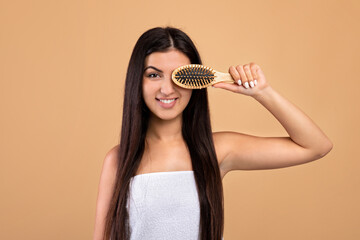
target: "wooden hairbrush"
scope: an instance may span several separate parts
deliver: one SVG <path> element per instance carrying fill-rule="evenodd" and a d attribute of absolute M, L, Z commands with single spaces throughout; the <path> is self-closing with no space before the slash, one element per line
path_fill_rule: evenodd
<path fill-rule="evenodd" d="M 235 82 L 229 73 L 222 73 L 215 70 L 209 67 L 203 65 L 195 64 L 191 64 L 189 65 L 185 65 L 178 68 L 173 71 L 172 75 L 172 79 L 175 84 L 181 87 L 189 89 L 198 89 L 205 88 L 220 82 L 224 82 L 233 83 Z"/>

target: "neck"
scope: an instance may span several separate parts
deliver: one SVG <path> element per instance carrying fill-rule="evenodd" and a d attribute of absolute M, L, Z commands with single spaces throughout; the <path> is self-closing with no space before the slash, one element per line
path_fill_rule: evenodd
<path fill-rule="evenodd" d="M 169 141 L 180 140 L 183 138 L 182 135 L 182 118 L 180 117 L 170 120 L 163 120 L 158 118 L 152 117 L 150 117 L 149 122 L 147 133 L 146 137 L 151 140 L 154 141 L 167 142 Z"/>

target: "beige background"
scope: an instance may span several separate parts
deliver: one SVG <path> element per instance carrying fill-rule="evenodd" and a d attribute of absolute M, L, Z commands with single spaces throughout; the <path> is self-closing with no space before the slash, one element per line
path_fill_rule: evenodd
<path fill-rule="evenodd" d="M 118 141 L 120 129 L 124 79 L 131 51 L 140 34 L 152 27 L 170 25 L 181 28 L 191 36 L 198 48 L 205 64 L 220 71 L 227 71 L 230 65 L 255 62 L 260 65 L 272 86 L 306 112 L 328 135 L 334 143 L 334 148 L 324 159 L 308 164 L 284 169 L 260 171 L 233 171 L 224 178 L 225 202 L 225 228 L 224 239 L 269 240 L 290 239 L 294 240 L 313 239 L 317 240 L 360 239 L 359 218 L 360 211 L 359 166 L 359 78 L 360 6 L 357 0 L 235 1 L 180 1 L 172 3 L 164 0 L 146 1 L 32 1 L 0 0 L 0 148 L 0 239 L 92 239 L 98 183 L 104 156 Z M 262 106 L 252 99 L 218 89 L 209 89 L 213 127 L 215 131 L 230 130 L 263 136 L 285 136 L 285 132 L 277 122 Z"/>

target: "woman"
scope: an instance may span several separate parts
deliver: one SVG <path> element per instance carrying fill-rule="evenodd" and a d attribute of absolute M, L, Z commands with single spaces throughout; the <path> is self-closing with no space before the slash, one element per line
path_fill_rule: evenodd
<path fill-rule="evenodd" d="M 202 64 L 201 59 L 193 43 L 187 35 L 178 29 L 168 27 L 150 29 L 141 36 L 134 47 L 127 71 L 120 144 L 111 149 L 106 155 L 100 180 L 97 204 L 94 239 L 188 239 L 215 240 L 222 239 L 224 223 L 222 178 L 230 171 L 280 168 L 301 164 L 321 158 L 331 150 L 333 144 L 320 129 L 301 111 L 271 88 L 259 66 L 254 63 L 229 67 L 229 72 L 237 84 L 219 83 L 213 86 L 253 97 L 276 117 L 288 133 L 290 137 L 257 137 L 234 132 L 211 132 L 207 93 L 207 89 L 191 90 L 182 88 L 174 84 L 171 79 L 171 72 L 181 66 L 189 64 Z"/>

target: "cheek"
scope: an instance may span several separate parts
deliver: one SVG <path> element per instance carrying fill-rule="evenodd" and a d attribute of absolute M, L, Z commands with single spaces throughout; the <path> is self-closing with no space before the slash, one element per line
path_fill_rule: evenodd
<path fill-rule="evenodd" d="M 192 96 L 193 90 L 186 90 L 187 94 L 189 98 Z"/>
<path fill-rule="evenodd" d="M 143 90 L 142 93 L 142 97 L 145 104 L 148 108 L 151 108 L 151 97 L 149 93 L 145 90 Z"/>
<path fill-rule="evenodd" d="M 186 98 L 187 104 L 188 104 L 192 95 L 192 90 L 187 90 L 189 91 L 183 92 L 182 96 L 183 96 L 185 100 Z"/>
<path fill-rule="evenodd" d="M 153 93 L 152 95 L 153 92 L 151 84 L 147 84 L 146 82 L 143 82 L 142 89 L 142 95 L 144 100 L 152 98 L 153 96 L 152 97 Z"/>

